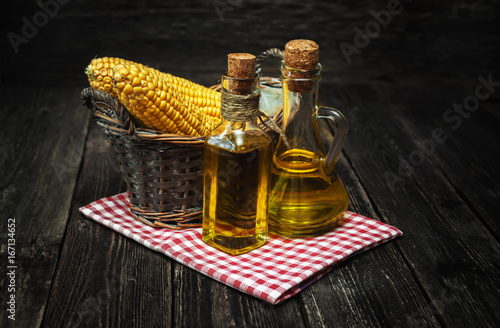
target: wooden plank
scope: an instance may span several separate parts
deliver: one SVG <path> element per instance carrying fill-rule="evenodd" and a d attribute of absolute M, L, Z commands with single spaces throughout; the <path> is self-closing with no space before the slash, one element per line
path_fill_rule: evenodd
<path fill-rule="evenodd" d="M 68 223 L 66 235 L 53 285 L 42 324 L 43 327 L 74 326 L 119 326 L 128 325 L 133 322 L 142 309 L 133 307 L 140 303 L 148 306 L 151 300 L 150 292 L 138 293 L 133 287 L 137 283 L 143 284 L 145 280 L 163 280 L 163 275 L 155 271 L 169 271 L 162 264 L 156 265 L 151 264 L 153 254 L 144 250 L 143 247 L 85 217 L 78 212 L 79 207 L 106 196 L 111 196 L 125 190 L 111 147 L 96 124 L 92 120 L 86 141 L 84 158 Z M 128 299 L 135 300 L 144 297 L 143 302 L 127 302 Z M 130 304 L 126 312 L 122 312 L 122 304 Z M 157 299 L 161 299 L 156 293 L 163 293 L 162 289 L 154 293 Z M 82 106 L 82 110 L 90 111 Z"/>
<path fill-rule="evenodd" d="M 415 280 L 412 270 L 407 266 L 398 246 L 407 237 L 403 236 L 384 245 L 380 245 L 341 264 L 326 276 L 310 287 L 300 295 L 307 318 L 307 326 L 314 327 L 329 327 L 333 326 L 346 327 L 356 326 L 375 327 L 410 327 L 416 325 L 414 314 L 421 310 L 427 317 L 421 322 L 431 327 L 439 325 L 438 319 L 429 311 L 425 294 L 420 288 L 419 282 Z M 365 216 L 380 220 L 379 216 L 355 172 L 347 161 L 345 156 L 341 156 L 336 168 L 348 191 L 350 199 L 350 210 Z"/>
<path fill-rule="evenodd" d="M 422 157 L 427 161 L 432 161 L 455 190 L 460 199 L 450 199 L 441 203 L 443 207 L 457 207 L 463 204 L 461 200 L 474 212 L 496 239 L 500 241 L 500 223 L 497 219 L 498 204 L 500 200 L 500 175 L 495 168 L 500 161 L 500 141 L 499 119 L 484 107 L 495 105 L 498 112 L 498 104 L 490 100 L 496 91 L 490 92 L 485 88 L 479 90 L 489 96 L 483 100 L 479 100 L 475 94 L 476 86 L 482 85 L 480 81 L 488 81 L 488 75 L 471 78 L 463 87 L 438 86 L 412 89 L 400 88 L 385 89 L 378 94 L 380 99 L 391 103 L 393 108 L 409 119 L 404 127 L 415 143 L 414 147 L 403 152 L 401 156 L 417 170 Z M 420 97 L 409 103 L 403 100 L 413 98 L 411 93 L 419 93 Z M 465 108 L 475 108 L 477 100 L 477 109 L 470 111 Z"/>
<path fill-rule="evenodd" d="M 6 314 L 0 317 L 0 326 L 24 327 L 40 325 L 49 292 L 63 237 L 81 158 L 89 113 L 79 110 L 81 103 L 78 90 L 71 88 L 52 88 L 9 87 L 0 89 L 1 106 L 0 117 L 2 124 L 0 131 L 0 188 L 2 196 L 0 202 L 2 241 L 0 251 L 3 268 L 7 267 L 7 223 L 8 218 L 15 218 L 15 287 L 16 311 L 15 322 L 8 320 Z M 2 304 L 6 302 L 11 293 L 6 288 L 2 290 Z M 8 281 L 3 278 L 2 285 Z"/>
<path fill-rule="evenodd" d="M 236 290 L 175 262 L 174 297 L 175 302 L 173 310 L 175 324 L 184 327 L 199 327 L 203 326 L 210 327 L 283 327 L 287 326 L 300 327 L 305 327 L 300 308 L 300 302 L 294 301 L 274 306 L 259 299 Z"/>
<path fill-rule="evenodd" d="M 61 255 L 61 261 L 54 282 L 42 326 L 47 327 L 78 327 L 82 326 L 103 327 L 146 327 L 171 326 L 171 264 L 165 258 L 127 238 L 84 217 L 72 216 L 67 236 L 75 240 L 66 242 Z"/>
<path fill-rule="evenodd" d="M 423 163 L 403 183 L 393 184 L 393 191 L 383 173 L 398 170 L 398 155 L 415 147 L 413 140 L 415 136 L 403 128 L 413 124 L 411 117 L 403 116 L 394 104 L 403 103 L 405 99 L 415 99 L 415 94 L 398 99 L 396 91 L 392 99 L 383 99 L 384 85 L 371 88 L 330 86 L 332 93 L 326 95 L 329 103 L 344 109 L 350 123 L 350 132 L 345 147 L 347 157 L 374 204 L 381 219 L 402 229 L 406 236 L 397 243 L 406 261 L 427 295 L 429 308 L 436 316 L 440 324 L 447 326 L 489 326 L 499 322 L 499 290 L 490 287 L 499 285 L 500 279 L 498 267 L 500 245 L 472 210 L 456 192 L 446 177 L 430 162 Z M 462 206 L 446 207 L 441 205 L 450 199 L 460 202 Z M 425 319 L 426 314 L 418 312 L 416 320 Z M 473 149 L 463 148 L 464 153 Z M 419 130 L 418 135 L 426 135 Z M 415 123 L 414 130 L 420 127 Z M 448 172 L 454 175 L 461 172 Z"/>

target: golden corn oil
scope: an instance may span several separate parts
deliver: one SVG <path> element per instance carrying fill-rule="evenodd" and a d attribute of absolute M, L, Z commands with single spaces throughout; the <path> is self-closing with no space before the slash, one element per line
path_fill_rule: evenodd
<path fill-rule="evenodd" d="M 252 250 L 261 246 L 266 242 L 268 229 L 268 206 L 270 181 L 270 164 L 273 152 L 271 139 L 266 135 L 246 136 L 239 151 L 230 151 L 212 144 L 207 144 L 205 149 L 204 166 L 204 216 L 202 232 L 203 240 L 210 245 L 232 255 L 238 255 Z M 246 143 L 251 147 L 245 147 Z"/>
<path fill-rule="evenodd" d="M 239 53 L 228 54 L 228 70 L 221 80 L 221 124 L 212 131 L 205 140 L 204 169 L 204 196 L 202 238 L 206 243 L 227 253 L 236 255 L 248 252 L 265 244 L 268 230 L 268 202 L 269 198 L 271 162 L 273 153 L 272 139 L 258 124 L 260 96 L 260 80 L 256 70 L 256 58 L 253 54 Z"/>
<path fill-rule="evenodd" d="M 272 181 L 273 189 L 270 196 L 269 213 L 269 224 L 271 232 L 288 237 L 309 237 L 324 234 L 337 226 L 348 206 L 349 200 L 347 193 L 340 179 L 334 171 L 324 163 L 323 156 L 309 151 L 297 149 L 292 149 L 283 153 L 278 157 L 274 157 L 272 165 Z"/>

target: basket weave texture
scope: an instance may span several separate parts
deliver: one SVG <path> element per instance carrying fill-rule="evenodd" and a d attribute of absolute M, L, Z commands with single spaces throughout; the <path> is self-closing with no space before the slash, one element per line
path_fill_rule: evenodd
<path fill-rule="evenodd" d="M 202 226 L 203 191 L 203 171 L 204 143 L 205 137 L 197 137 L 163 133 L 154 130 L 143 128 L 133 118 L 123 104 L 106 92 L 89 87 L 83 90 L 81 94 L 85 106 L 90 109 L 95 120 L 106 136 L 112 147 L 128 189 L 130 204 L 130 211 L 134 218 L 144 223 L 157 228 L 183 229 Z M 258 58 L 258 73 L 262 61 L 271 56 L 282 58 L 282 52 L 277 49 L 271 49 L 262 53 Z M 262 84 L 274 87 L 281 87 L 278 80 L 270 78 L 261 78 Z M 281 118 L 281 109 L 272 116 L 275 121 L 279 122 Z M 212 87 L 218 89 L 221 85 Z"/>
<path fill-rule="evenodd" d="M 135 218 L 151 226 L 176 229 L 200 226 L 201 221 L 203 177 L 203 151 L 204 137 L 196 137 L 167 134 L 147 129 L 137 128 L 138 124 L 131 116 L 126 108 L 117 100 L 105 92 L 91 88 L 87 88 L 82 91 L 82 97 L 86 106 L 90 109 L 97 124 L 101 127 L 112 147 L 130 195 L 130 211 Z"/>

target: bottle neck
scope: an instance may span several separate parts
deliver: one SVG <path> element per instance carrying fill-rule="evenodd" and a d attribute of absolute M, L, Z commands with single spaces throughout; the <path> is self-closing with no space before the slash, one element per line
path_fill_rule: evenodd
<path fill-rule="evenodd" d="M 224 75 L 222 76 L 221 105 L 221 115 L 223 119 L 233 122 L 243 122 L 255 120 L 259 114 L 260 88 L 260 80 L 258 76 L 251 78 L 235 78 Z"/>
<path fill-rule="evenodd" d="M 311 93 L 315 89 L 317 94 L 317 87 L 321 78 L 321 74 L 322 66 L 318 63 L 315 69 L 309 70 L 298 69 L 291 67 L 286 66 L 282 60 L 280 70 L 282 83 L 286 85 L 289 91 L 296 93 Z"/>
<path fill-rule="evenodd" d="M 260 92 L 260 77 L 257 75 L 251 78 L 238 78 L 227 76 L 225 73 L 221 78 L 221 82 L 222 92 L 240 95 L 245 95 Z"/>
<path fill-rule="evenodd" d="M 314 123 L 312 118 L 318 102 L 318 95 L 319 83 L 321 79 L 321 66 L 319 62 L 315 70 L 304 70 L 288 67 L 282 62 L 280 70 L 281 75 L 283 98 L 283 128 L 286 134 L 287 127 L 293 122 L 294 125 L 308 125 L 309 127 L 304 127 L 303 131 L 314 131 L 314 127 L 309 126 Z"/>

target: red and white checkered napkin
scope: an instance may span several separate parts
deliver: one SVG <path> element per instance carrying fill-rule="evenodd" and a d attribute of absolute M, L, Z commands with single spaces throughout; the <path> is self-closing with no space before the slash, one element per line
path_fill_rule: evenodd
<path fill-rule="evenodd" d="M 359 215 L 351 212 L 347 213 L 341 225 L 330 233 L 315 238 L 291 239 L 274 236 L 269 236 L 267 243 L 263 246 L 246 254 L 231 256 L 204 243 L 201 238 L 201 228 L 180 230 L 156 229 L 137 221 L 129 214 L 129 203 L 126 192 L 112 197 L 101 199 L 81 208 L 80 211 L 86 216 L 136 241 L 153 250 L 163 253 L 175 260 L 218 281 L 273 304 L 276 304 L 298 293 L 327 273 L 338 263 L 350 256 L 401 235 L 401 231 L 394 227 Z"/>

